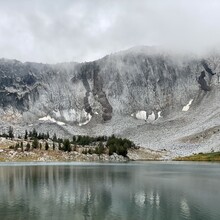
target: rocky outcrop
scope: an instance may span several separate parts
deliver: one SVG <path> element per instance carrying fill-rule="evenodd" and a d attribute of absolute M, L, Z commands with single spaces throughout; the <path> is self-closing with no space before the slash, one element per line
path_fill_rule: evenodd
<path fill-rule="evenodd" d="M 116 134 L 133 139 L 137 143 L 150 148 L 163 148 L 171 137 L 168 128 L 175 133 L 178 129 L 173 131 L 176 122 L 182 128 L 189 125 L 192 133 L 199 127 L 192 125 L 196 120 L 209 126 L 207 121 L 215 111 L 218 116 L 218 100 L 217 95 L 219 88 L 220 56 L 216 54 L 201 58 L 190 56 L 182 56 L 173 54 L 147 47 L 139 47 L 109 55 L 95 62 L 79 63 L 65 63 L 53 65 L 30 63 L 21 63 L 20 61 L 0 59 L 0 121 L 1 126 L 12 124 L 17 132 L 34 127 L 43 131 L 48 131 L 69 135 L 73 134 L 106 135 Z M 187 133 L 178 134 L 176 138 L 182 138 L 186 135 L 191 135 Z M 167 136 L 167 140 L 162 139 L 161 135 Z M 156 135 L 152 134 L 157 127 Z M 214 119 L 211 125 L 215 126 Z M 158 144 L 151 146 L 153 142 Z M 201 119 L 199 115 L 204 115 Z"/>
<path fill-rule="evenodd" d="M 146 112 L 146 118 L 153 114 L 158 118 L 158 112 L 165 116 L 174 111 L 182 108 L 183 104 L 196 95 L 199 91 L 199 84 L 204 91 L 210 91 L 210 80 L 205 81 L 205 70 L 209 75 L 213 75 L 212 71 L 206 62 L 195 58 L 187 59 L 183 57 L 176 57 L 168 54 L 149 51 L 145 48 L 142 50 L 130 50 L 107 56 L 102 59 L 93 62 L 78 64 L 75 63 L 71 64 L 49 65 L 29 63 L 22 63 L 18 61 L 5 60 L 1 60 L 0 65 L 0 75 L 1 79 L 0 88 L 0 105 L 3 111 L 7 112 L 8 107 L 19 111 L 23 116 L 22 120 L 30 122 L 42 117 L 49 115 L 55 119 L 67 123 L 73 123 L 84 124 L 88 123 L 95 114 L 104 121 L 110 120 L 114 114 L 123 115 L 130 115 L 142 110 Z"/>
<path fill-rule="evenodd" d="M 207 83 L 205 79 L 205 71 L 202 71 L 200 76 L 199 77 L 198 82 L 200 85 L 202 90 L 206 91 L 210 91 L 211 89 L 211 87 L 207 85 Z"/>

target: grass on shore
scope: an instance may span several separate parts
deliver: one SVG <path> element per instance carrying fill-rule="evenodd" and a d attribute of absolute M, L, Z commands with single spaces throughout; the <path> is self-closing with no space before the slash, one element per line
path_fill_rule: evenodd
<path fill-rule="evenodd" d="M 184 157 L 180 157 L 173 159 L 176 161 L 220 161 L 220 152 L 214 152 L 210 153 L 202 153 L 196 154 L 189 156 Z"/>

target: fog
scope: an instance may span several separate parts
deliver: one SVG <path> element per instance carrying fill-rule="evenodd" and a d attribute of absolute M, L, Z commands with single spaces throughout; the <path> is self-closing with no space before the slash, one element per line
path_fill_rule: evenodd
<path fill-rule="evenodd" d="M 107 54 L 122 50 L 138 45 L 157 46 L 180 52 L 191 52 L 201 54 L 208 50 L 220 48 L 220 0 L 125 0 L 46 0 L 0 0 L 0 57 L 2 57 L 24 61 L 30 61 L 50 63 L 73 61 L 81 62 L 95 60 Z"/>

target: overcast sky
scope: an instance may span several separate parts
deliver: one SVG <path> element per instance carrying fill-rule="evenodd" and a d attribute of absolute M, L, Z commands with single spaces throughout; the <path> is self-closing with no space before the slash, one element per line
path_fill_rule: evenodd
<path fill-rule="evenodd" d="M 94 60 L 108 54 L 138 45 L 150 45 L 163 46 L 177 50 L 183 50 L 195 52 L 202 52 L 209 48 L 220 46 L 220 0 L 0 0 L 0 57 L 17 59 L 23 61 L 30 61 L 50 63 L 69 61 L 76 61 L 80 62 Z"/>

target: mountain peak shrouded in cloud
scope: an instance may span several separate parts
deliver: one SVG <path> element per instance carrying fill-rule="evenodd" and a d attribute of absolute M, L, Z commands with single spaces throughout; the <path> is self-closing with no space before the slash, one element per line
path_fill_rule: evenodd
<path fill-rule="evenodd" d="M 73 1 L 67 0 L 62 1 L 24 0 L 11 0 L 7 1 L 0 1 L 0 57 L 16 59 L 23 61 L 31 61 L 53 63 L 67 61 L 88 61 L 97 59 L 107 54 L 126 49 L 138 45 L 160 46 L 175 51 L 182 52 L 203 53 L 207 50 L 220 47 L 220 31 L 219 27 L 220 13 L 220 1 L 216 0 L 209 1 L 207 0 L 166 0 L 142 0 L 138 1 L 132 0 L 127 1 L 123 0 L 109 0 L 105 1 L 97 0 L 92 1 L 88 0 L 77 0 Z"/>

